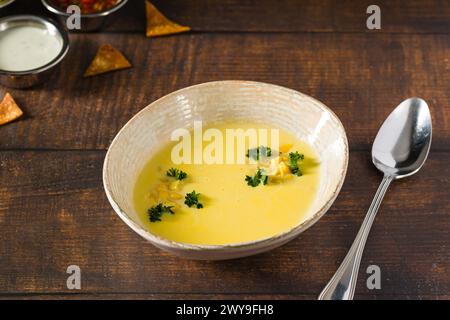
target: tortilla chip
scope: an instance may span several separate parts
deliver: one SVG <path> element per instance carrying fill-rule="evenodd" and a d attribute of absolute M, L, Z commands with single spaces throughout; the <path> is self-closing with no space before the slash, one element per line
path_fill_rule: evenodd
<path fill-rule="evenodd" d="M 0 102 L 0 125 L 2 125 L 10 122 L 18 118 L 23 115 L 23 113 L 12 97 L 9 93 L 6 93 L 6 94 L 2 102 Z"/>
<path fill-rule="evenodd" d="M 146 8 L 147 24 L 146 37 L 154 37 L 167 35 L 179 33 L 189 31 L 190 27 L 180 25 L 170 20 L 166 17 L 152 4 L 148 1 L 146 1 Z"/>
<path fill-rule="evenodd" d="M 87 69 L 84 74 L 84 77 L 94 76 L 95 75 L 121 69 L 130 68 L 131 66 L 130 62 L 117 50 L 109 44 L 105 44 L 100 47 L 96 55 Z"/>

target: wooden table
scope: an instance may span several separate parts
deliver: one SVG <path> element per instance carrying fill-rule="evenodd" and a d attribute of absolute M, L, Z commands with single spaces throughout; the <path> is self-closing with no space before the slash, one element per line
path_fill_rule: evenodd
<path fill-rule="evenodd" d="M 145 22 L 143 1 L 132 0 L 101 33 L 70 34 L 71 48 L 59 71 L 47 84 L 28 90 L 14 90 L 0 87 L 0 96 L 10 91 L 27 115 L 19 121 L 0 127 L 0 298 L 213 298 L 314 299 L 335 271 L 351 244 L 382 177 L 370 161 L 371 142 L 384 119 L 402 99 L 419 95 L 429 103 L 433 118 L 433 145 L 427 162 L 419 174 L 393 184 L 383 203 L 365 248 L 357 290 L 357 299 L 450 299 L 450 167 L 450 4 L 445 1 L 376 1 L 382 11 L 382 30 L 366 30 L 366 9 L 373 1 L 304 0 L 260 1 L 225 0 L 217 1 L 154 1 L 169 18 L 192 27 L 193 32 L 148 40 L 144 35 Z M 273 83 L 295 89 L 317 98 L 333 109 L 345 125 L 350 145 L 350 161 L 346 181 L 337 200 L 330 210 L 318 223 L 289 244 L 267 253 L 248 258 L 223 262 L 184 261 L 157 249 L 138 236 L 117 217 L 105 197 L 101 174 L 105 152 L 113 137 L 132 115 L 156 99 L 177 89 L 209 80 L 244 79 Z M 132 69 L 86 79 L 81 76 L 99 45 L 108 42 L 124 53 L 134 65 Z M 66 267 L 79 264 L 82 272 L 82 289 L 71 291 L 66 288 Z M 366 269 L 371 263 L 381 267 L 382 290 L 369 290 L 366 286 Z M 39 1 L 19 1 L 9 12 L 46 14 Z"/>

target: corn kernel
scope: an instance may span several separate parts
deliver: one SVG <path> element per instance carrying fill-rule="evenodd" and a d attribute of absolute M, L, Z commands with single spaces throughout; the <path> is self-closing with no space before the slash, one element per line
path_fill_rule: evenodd
<path fill-rule="evenodd" d="M 164 190 L 162 190 L 158 192 L 158 198 L 161 200 L 166 200 L 168 198 L 169 194 L 169 192 Z"/>
<path fill-rule="evenodd" d="M 283 162 L 281 164 L 280 162 L 279 169 L 280 167 L 280 171 L 282 174 L 286 174 L 290 172 L 290 170 L 288 166 Z"/>
<path fill-rule="evenodd" d="M 170 190 L 178 190 L 180 182 L 181 181 L 178 180 L 170 182 L 169 187 Z"/>
<path fill-rule="evenodd" d="M 281 153 L 286 153 L 292 148 L 293 144 L 286 144 L 281 146 L 280 145 L 280 149 L 279 151 L 283 152 Z"/>
<path fill-rule="evenodd" d="M 167 186 L 164 184 L 159 184 L 156 188 L 157 191 L 163 191 L 167 190 Z"/>
<path fill-rule="evenodd" d="M 170 192 L 169 194 L 169 198 L 174 200 L 178 200 L 183 198 L 183 196 L 175 192 Z"/>

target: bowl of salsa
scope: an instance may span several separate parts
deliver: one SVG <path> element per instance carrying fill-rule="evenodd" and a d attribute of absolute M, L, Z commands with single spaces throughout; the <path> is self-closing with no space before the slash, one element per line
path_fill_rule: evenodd
<path fill-rule="evenodd" d="M 61 22 L 65 23 L 68 17 L 74 13 L 69 7 L 75 5 L 80 8 L 80 29 L 74 29 L 70 31 L 94 31 L 99 29 L 106 23 L 106 18 L 124 6 L 127 2 L 127 0 L 41 0 L 44 6 L 51 12 L 57 15 Z"/>

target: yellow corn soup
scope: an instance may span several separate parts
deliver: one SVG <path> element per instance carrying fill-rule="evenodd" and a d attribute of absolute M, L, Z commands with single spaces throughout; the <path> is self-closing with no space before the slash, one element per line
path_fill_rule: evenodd
<path fill-rule="evenodd" d="M 316 196 L 319 185 L 319 161 L 313 148 L 287 131 L 279 130 L 279 151 L 272 150 L 272 156 L 264 162 L 237 164 L 174 164 L 171 157 L 173 147 L 180 142 L 169 143 L 157 152 L 155 156 L 149 160 L 138 177 L 134 191 L 134 200 L 135 208 L 144 224 L 151 232 L 163 238 L 184 243 L 210 245 L 234 244 L 264 239 L 287 231 L 308 218 L 309 210 Z M 269 126 L 253 123 L 242 123 L 236 122 L 211 126 L 220 131 L 226 137 L 225 129 L 274 129 Z M 173 215 L 167 212 L 162 214 L 159 221 L 151 222 L 148 210 L 160 203 L 172 207 Z M 297 162 L 302 175 L 298 176 L 292 173 L 289 165 L 290 153 L 295 151 L 304 155 L 304 159 Z M 254 187 L 247 184 L 246 176 L 254 177 L 259 168 L 268 176 L 267 185 L 262 182 Z M 200 194 L 197 199 L 204 206 L 200 209 L 195 206 L 189 207 L 184 203 L 186 194 L 194 191 Z M 181 181 L 167 175 L 167 169 L 176 168 L 186 173 L 187 177 Z M 197 148 L 205 149 L 210 142 L 203 141 L 202 146 L 197 145 L 191 140 L 192 153 Z M 260 144 L 253 145 L 248 141 L 248 149 L 260 147 Z M 222 153 L 226 154 L 226 142 Z M 239 148 L 235 142 L 234 148 Z"/>

